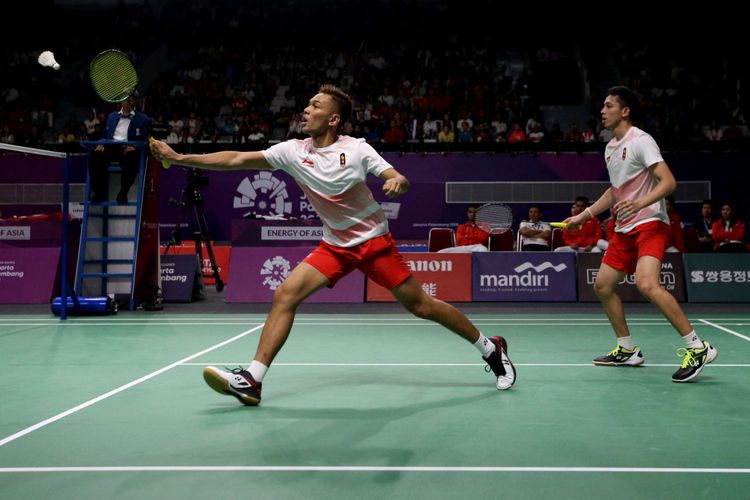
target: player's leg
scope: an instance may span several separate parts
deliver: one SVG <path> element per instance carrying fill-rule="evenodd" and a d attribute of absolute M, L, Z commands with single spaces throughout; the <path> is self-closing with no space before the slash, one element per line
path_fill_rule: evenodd
<path fill-rule="evenodd" d="M 425 293 L 415 277 L 411 276 L 391 290 L 395 298 L 410 312 L 416 316 L 436 322 L 454 332 L 473 344 L 479 339 L 480 332 L 463 313 L 451 305 L 443 301 L 436 299 Z"/>
<path fill-rule="evenodd" d="M 260 404 L 262 381 L 267 369 L 288 338 L 298 306 L 310 295 L 330 282 L 321 271 L 303 261 L 295 268 L 274 293 L 271 309 L 264 325 L 254 359 L 247 369 L 224 370 L 213 366 L 206 367 L 203 372 L 204 379 L 210 387 L 220 393 L 234 396 L 243 404 L 252 406 Z"/>
<path fill-rule="evenodd" d="M 602 262 L 594 286 L 594 291 L 599 299 L 617 338 L 618 345 L 610 352 L 594 359 L 594 364 L 610 366 L 637 366 L 643 363 L 643 357 L 638 347 L 633 345 L 626 319 L 622 301 L 615 289 L 626 273 Z"/>
<path fill-rule="evenodd" d="M 436 322 L 457 334 L 473 344 L 480 352 L 483 358 L 496 377 L 496 386 L 498 390 L 507 390 L 515 383 L 516 377 L 515 369 L 507 354 L 508 346 L 505 338 L 498 336 L 489 338 L 485 337 L 479 331 L 463 313 L 451 305 L 425 293 L 421 286 L 412 275 L 391 290 L 395 298 L 410 312 L 416 316 Z"/>
<path fill-rule="evenodd" d="M 640 293 L 657 307 L 679 333 L 682 336 L 686 335 L 694 329 L 675 298 L 661 286 L 659 282 L 662 264 L 660 260 L 652 256 L 643 256 L 638 259 L 636 274 L 636 285 Z"/>
<path fill-rule="evenodd" d="M 297 307 L 309 296 L 329 283 L 328 278 L 316 268 L 306 262 L 302 262 L 295 268 L 279 287 L 274 294 L 271 308 L 262 331 L 254 360 L 269 366 L 287 339 L 293 323 Z"/>
<path fill-rule="evenodd" d="M 705 365 L 713 361 L 718 354 L 716 349 L 706 341 L 700 339 L 676 299 L 660 285 L 659 278 L 661 271 L 661 261 L 654 256 L 644 255 L 638 259 L 636 274 L 636 284 L 641 294 L 656 306 L 669 321 L 682 337 L 686 347 L 677 351 L 683 358 L 681 366 L 672 376 L 672 380 L 676 382 L 685 382 L 691 380 L 699 375 Z"/>

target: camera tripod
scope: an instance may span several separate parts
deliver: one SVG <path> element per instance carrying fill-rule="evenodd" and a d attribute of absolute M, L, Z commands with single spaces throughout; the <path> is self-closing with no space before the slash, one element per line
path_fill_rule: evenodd
<path fill-rule="evenodd" d="M 170 238 L 165 250 L 167 254 L 171 246 L 181 244 L 182 240 L 180 231 L 188 210 L 197 229 L 192 232 L 196 253 L 200 261 L 202 270 L 203 262 L 203 249 L 204 243 L 209 259 L 212 272 L 203 276 L 215 279 L 215 287 L 218 292 L 223 291 L 224 285 L 219 273 L 212 245 L 212 238 L 209 232 L 203 208 L 203 200 L 200 189 L 208 184 L 208 178 L 204 176 L 196 169 L 188 169 L 188 184 L 181 189 L 180 201 L 170 198 L 169 203 L 179 208 L 179 219 L 176 227 L 170 234 Z"/>

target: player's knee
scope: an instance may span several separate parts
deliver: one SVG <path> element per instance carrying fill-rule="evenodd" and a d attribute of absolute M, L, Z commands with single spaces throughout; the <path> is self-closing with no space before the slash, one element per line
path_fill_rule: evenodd
<path fill-rule="evenodd" d="M 282 285 L 278 287 L 274 293 L 273 298 L 273 305 L 277 306 L 296 307 L 301 301 L 298 297 L 298 295 L 292 287 Z"/>
<path fill-rule="evenodd" d="M 605 297 L 609 296 L 613 294 L 616 286 L 599 280 L 596 280 L 593 287 L 595 294 L 599 297 Z"/>
<path fill-rule="evenodd" d="M 656 280 L 650 279 L 636 279 L 636 285 L 639 291 L 644 297 L 649 298 L 651 297 L 660 290 L 660 285 Z"/>

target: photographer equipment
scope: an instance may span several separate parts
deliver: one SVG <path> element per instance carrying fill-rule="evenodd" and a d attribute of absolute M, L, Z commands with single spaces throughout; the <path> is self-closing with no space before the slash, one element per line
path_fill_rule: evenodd
<path fill-rule="evenodd" d="M 186 186 L 181 189 L 180 201 L 170 197 L 169 204 L 180 208 L 179 219 L 177 225 L 170 235 L 170 240 L 165 250 L 167 254 L 171 246 L 181 244 L 182 240 L 180 232 L 187 210 L 191 213 L 197 229 L 192 232 L 195 246 L 195 251 L 198 256 L 202 268 L 203 258 L 203 243 L 208 254 L 212 272 L 203 276 L 215 279 L 215 286 L 218 293 L 223 290 L 224 284 L 220 276 L 214 255 L 212 244 L 212 240 L 205 217 L 201 189 L 208 185 L 208 178 L 197 169 L 191 168 L 186 168 L 188 181 Z"/>

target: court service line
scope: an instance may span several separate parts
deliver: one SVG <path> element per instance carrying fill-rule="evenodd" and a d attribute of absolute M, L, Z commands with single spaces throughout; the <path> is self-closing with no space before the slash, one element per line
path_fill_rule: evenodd
<path fill-rule="evenodd" d="M 0 468 L 0 473 L 75 473 L 130 472 L 225 472 L 229 471 L 250 472 L 426 472 L 430 473 L 461 472 L 498 472 L 607 473 L 649 473 L 694 474 L 750 474 L 750 468 L 697 468 L 655 467 L 544 467 L 526 466 L 488 467 L 410 466 L 114 466 L 84 467 L 8 467 Z"/>
<path fill-rule="evenodd" d="M 744 335 L 714 323 L 703 319 L 699 319 L 697 320 L 705 324 L 726 332 L 750 342 L 750 337 Z"/>
<path fill-rule="evenodd" d="M 242 333 L 213 346 L 175 362 L 151 373 L 74 407 L 4 438 L 0 442 L 1 447 L 23 436 L 39 429 L 88 407 L 132 387 L 157 376 L 173 368 L 202 355 L 224 346 L 249 334 L 263 327 L 263 323 Z"/>

